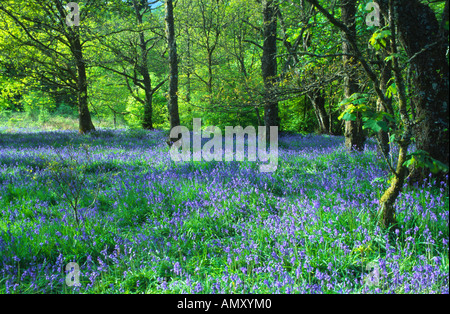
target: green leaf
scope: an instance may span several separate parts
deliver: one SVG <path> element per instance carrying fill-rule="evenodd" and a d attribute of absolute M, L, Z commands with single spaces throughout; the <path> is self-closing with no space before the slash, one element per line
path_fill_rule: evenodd
<path fill-rule="evenodd" d="M 397 88 L 395 83 L 391 84 L 387 89 L 386 94 L 387 97 L 391 97 L 396 94 L 397 94 Z"/>
<path fill-rule="evenodd" d="M 389 141 L 390 143 L 394 143 L 396 138 L 396 134 L 394 133 L 392 133 L 389 138 Z"/>
<path fill-rule="evenodd" d="M 388 125 L 385 121 L 379 120 L 367 119 L 364 124 L 363 127 L 365 129 L 370 129 L 374 131 L 374 132 L 387 131 L 385 132 L 389 131 L 389 129 Z"/>
<path fill-rule="evenodd" d="M 444 172 L 448 172 L 449 166 L 437 160 L 430 156 L 428 152 L 421 150 L 412 153 L 408 155 L 409 159 L 402 164 L 408 167 L 413 166 L 421 168 L 428 168 L 433 173 Z"/>
<path fill-rule="evenodd" d="M 378 34 L 380 35 L 376 38 L 386 38 L 390 37 L 392 33 L 391 32 L 389 29 L 385 29 L 387 30 L 383 30 Z"/>
<path fill-rule="evenodd" d="M 384 182 L 382 183 L 386 182 L 386 177 L 378 177 L 371 181 L 371 184 L 378 182 Z"/>
<path fill-rule="evenodd" d="M 415 165 L 413 164 L 417 161 L 413 158 L 415 157 L 411 157 L 410 159 L 406 160 L 403 164 L 404 166 L 409 167 L 413 165 Z"/>
<path fill-rule="evenodd" d="M 344 115 L 341 115 L 341 119 L 348 121 L 356 121 L 356 115 L 353 114 L 347 111 L 342 114 Z"/>
<path fill-rule="evenodd" d="M 339 104 L 339 106 L 341 106 L 346 105 L 351 103 L 356 105 L 363 104 L 367 102 L 367 98 L 366 94 L 358 93 L 354 93 L 349 97 L 342 100 Z"/>
<path fill-rule="evenodd" d="M 382 31 L 377 31 L 373 34 L 369 40 L 369 44 L 375 48 L 377 50 L 378 50 L 382 47 L 386 47 L 386 39 L 391 36 L 391 31 L 389 30 L 380 30 Z"/>

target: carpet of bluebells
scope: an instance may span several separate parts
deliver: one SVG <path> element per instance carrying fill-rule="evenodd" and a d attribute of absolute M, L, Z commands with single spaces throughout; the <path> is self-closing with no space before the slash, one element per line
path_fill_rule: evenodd
<path fill-rule="evenodd" d="M 272 173 L 261 173 L 257 162 L 175 162 L 171 160 L 163 131 L 101 130 L 82 136 L 73 131 L 44 132 L 22 129 L 0 131 L 0 293 L 449 293 L 449 198 L 447 182 L 426 183 L 421 186 L 405 187 L 396 204 L 399 228 L 389 234 L 376 225 L 378 201 L 390 181 L 384 159 L 377 157 L 376 146 L 369 141 L 364 152 L 349 153 L 343 148 L 343 137 L 287 134 L 280 136 L 278 170 Z M 56 181 L 63 175 L 53 170 L 71 166 L 63 162 L 75 156 L 77 168 L 69 188 L 77 190 L 79 223 L 75 220 L 69 193 L 63 194 Z M 65 266 L 71 262 L 79 264 L 80 274 Z M 82 147 L 88 147 L 88 155 Z"/>

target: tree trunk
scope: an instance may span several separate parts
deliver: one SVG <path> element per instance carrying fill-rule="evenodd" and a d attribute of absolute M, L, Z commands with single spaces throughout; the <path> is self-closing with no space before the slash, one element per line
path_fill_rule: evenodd
<path fill-rule="evenodd" d="M 262 75 L 264 80 L 266 97 L 264 107 L 264 121 L 266 128 L 266 135 L 269 142 L 270 126 L 279 126 L 278 105 L 274 91 L 274 86 L 276 81 L 277 69 L 277 61 L 276 57 L 277 49 L 276 43 L 277 27 L 277 7 L 273 0 L 263 0 L 263 34 L 264 38 L 263 45 L 263 52 L 261 62 Z"/>
<path fill-rule="evenodd" d="M 180 121 L 178 107 L 178 61 L 174 27 L 173 5 L 172 0 L 166 0 L 165 6 L 166 12 L 165 20 L 166 22 L 166 34 L 168 43 L 169 51 L 169 68 L 170 72 L 169 79 L 169 92 L 168 109 L 170 125 L 171 129 L 175 127 L 180 125 Z M 169 139 L 169 145 L 176 139 Z"/>
<path fill-rule="evenodd" d="M 147 41 L 146 43 L 144 32 L 140 30 L 139 37 L 140 57 L 138 58 L 138 62 L 137 71 L 142 75 L 143 79 L 144 91 L 145 95 L 144 106 L 144 113 L 142 123 L 142 127 L 149 130 L 153 129 L 152 114 L 152 101 L 153 95 L 152 84 L 149 72 L 147 61 Z M 144 9 L 143 4 L 137 0 L 133 0 L 133 4 L 138 25 L 140 29 L 143 23 L 143 13 L 140 12 Z"/>
<path fill-rule="evenodd" d="M 448 43 L 449 33 L 448 25 L 449 21 L 449 0 L 446 0 L 446 1 L 443 13 L 440 27 L 441 31 L 441 37 L 445 39 L 446 39 L 446 43 L 447 49 L 449 46 L 449 41 Z"/>
<path fill-rule="evenodd" d="M 153 124 L 152 118 L 153 112 L 152 104 L 153 96 L 151 91 L 149 92 L 145 77 L 144 76 L 145 96 L 144 111 L 142 123 L 142 127 L 145 129 L 152 130 L 154 129 Z M 150 84 L 150 88 L 151 90 L 151 86 Z"/>
<path fill-rule="evenodd" d="M 143 32 L 141 32 L 140 35 L 141 63 L 139 67 L 139 71 L 143 77 L 143 81 L 145 94 L 144 107 L 144 114 L 142 124 L 142 128 L 152 130 L 153 128 L 152 115 L 153 111 L 152 104 L 153 95 L 152 84 L 148 68 L 147 61 L 147 46 Z"/>
<path fill-rule="evenodd" d="M 189 105 L 190 104 L 191 98 L 191 69 L 192 71 L 191 62 L 191 40 L 188 26 L 186 26 L 186 32 L 187 36 L 186 37 L 187 43 L 186 58 L 187 66 L 186 75 L 187 79 L 186 88 L 187 89 L 186 96 L 186 101 Z"/>
<path fill-rule="evenodd" d="M 212 58 L 213 52 L 215 50 L 211 49 L 213 50 L 208 50 L 207 55 L 208 55 L 207 59 L 208 67 L 208 73 L 207 90 L 209 98 L 210 103 L 212 103 L 212 91 L 213 77 L 212 62 L 213 62 Z"/>
<path fill-rule="evenodd" d="M 147 46 L 143 32 L 139 33 L 140 41 L 141 57 L 139 69 L 140 74 L 143 76 L 143 81 L 145 94 L 144 107 L 144 114 L 142 123 L 142 127 L 145 129 L 153 130 L 152 114 L 153 110 L 152 105 L 153 93 L 151 80 L 147 63 Z M 140 16 L 140 25 L 142 22 L 142 16 Z"/>
<path fill-rule="evenodd" d="M 394 117 L 394 110 L 392 104 L 392 97 L 388 97 L 386 94 L 389 82 L 392 76 L 392 68 L 389 63 L 384 60 L 388 57 L 389 53 L 383 53 L 378 59 L 380 66 L 380 70 L 379 89 L 386 97 L 383 99 L 377 96 L 376 111 L 381 112 L 387 113 Z M 380 130 L 376 135 L 377 143 L 378 141 L 377 152 L 379 157 L 383 156 L 387 159 L 390 152 L 390 146 L 389 144 L 390 140 L 389 136 L 389 132 L 384 130 Z M 388 23 L 389 15 L 388 8 L 381 4 L 381 8 L 383 16 L 382 21 L 382 27 L 386 27 L 390 24 Z M 385 117 L 382 120 L 392 128 L 396 127 Z M 390 52 L 391 46 L 388 40 L 386 43 L 386 50 Z"/>
<path fill-rule="evenodd" d="M 396 174 L 393 178 L 390 186 L 384 193 L 380 200 L 380 209 L 379 223 L 382 228 L 386 229 L 396 224 L 397 222 L 395 216 L 395 202 L 403 187 L 405 178 L 407 174 L 407 168 L 403 164 L 407 159 L 407 151 L 408 145 L 404 144 L 405 145 L 400 145 L 399 156 L 396 169 Z"/>
<path fill-rule="evenodd" d="M 448 31 L 446 37 L 438 22 L 434 13 L 427 5 L 421 3 L 417 0 L 397 0 L 395 8 L 397 12 L 397 21 L 401 43 L 405 49 L 410 61 L 410 66 L 412 71 L 413 93 L 417 119 L 418 123 L 414 130 L 417 149 L 426 151 L 434 158 L 448 165 L 449 161 L 449 135 L 448 131 L 449 123 L 449 70 L 446 55 L 448 44 Z M 423 168 L 413 170 L 411 177 L 413 181 L 421 181 L 429 176 L 431 170 Z M 448 19 L 448 13 L 444 13 L 444 19 Z M 448 0 L 446 4 L 448 10 Z"/>
<path fill-rule="evenodd" d="M 403 164 L 407 161 L 407 153 L 411 140 L 411 122 L 407 110 L 407 101 L 405 84 L 398 61 L 397 56 L 398 55 L 396 37 L 396 27 L 394 17 L 394 5 L 393 7 L 394 0 L 389 0 L 389 24 L 392 36 L 391 35 L 390 44 L 392 61 L 392 68 L 394 75 L 395 82 L 397 86 L 398 98 L 398 109 L 403 128 L 402 136 L 399 142 L 399 155 L 396 168 L 390 186 L 383 195 L 380 200 L 380 210 L 379 223 L 381 227 L 387 229 L 396 224 L 397 222 L 395 216 L 395 202 L 403 187 L 408 171 L 407 167 Z"/>
<path fill-rule="evenodd" d="M 379 145 L 378 149 L 378 153 L 383 155 L 387 157 L 390 151 L 389 140 L 389 134 L 386 130 L 381 130 L 376 134 Z M 383 67 L 381 71 L 380 84 L 379 88 L 381 89 L 384 94 L 386 94 L 386 90 L 388 86 L 388 83 L 391 78 L 391 74 L 392 72 L 390 67 L 386 63 Z M 392 102 L 391 98 L 386 97 L 385 100 L 388 103 L 384 103 L 380 98 L 377 98 L 377 105 L 376 109 L 380 112 L 385 112 L 393 115 Z M 387 119 L 383 118 L 383 122 L 389 123 Z"/>
<path fill-rule="evenodd" d="M 88 90 L 86 70 L 85 62 L 83 58 L 82 48 L 79 35 L 79 30 L 77 29 L 72 31 L 74 36 L 72 46 L 72 53 L 75 59 L 77 71 L 77 98 L 78 102 L 79 122 L 79 131 L 82 135 L 96 130 L 92 122 L 90 112 L 88 106 Z"/>
<path fill-rule="evenodd" d="M 308 93 L 309 100 L 310 99 L 314 109 L 316 117 L 318 121 L 320 132 L 322 134 L 329 134 L 330 132 L 329 120 L 328 115 L 325 109 L 325 99 L 322 95 L 321 90 L 315 90 L 315 91 L 309 94 Z"/>
<path fill-rule="evenodd" d="M 349 41 L 357 42 L 356 30 L 356 18 L 355 20 L 357 5 L 356 0 L 341 0 L 341 15 L 343 24 L 346 25 L 349 30 L 348 34 L 344 34 L 344 38 L 349 37 L 344 40 L 342 46 L 342 50 L 344 54 L 355 54 Z M 355 121 L 345 121 L 345 129 L 344 133 L 345 137 L 345 145 L 350 150 L 357 150 L 362 151 L 364 147 L 365 137 L 362 128 L 362 119 L 360 114 L 358 113 Z M 356 76 L 354 72 L 358 65 L 355 58 L 350 56 L 343 56 L 344 66 L 347 72 L 344 81 L 345 97 L 349 98 L 352 94 L 357 93 L 359 89 Z"/>

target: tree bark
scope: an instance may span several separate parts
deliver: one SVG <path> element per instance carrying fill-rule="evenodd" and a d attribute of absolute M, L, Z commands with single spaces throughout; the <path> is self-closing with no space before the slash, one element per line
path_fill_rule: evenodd
<path fill-rule="evenodd" d="M 381 130 L 376 134 L 379 145 L 378 150 L 379 154 L 382 154 L 387 157 L 390 151 L 389 139 L 389 135 L 388 131 Z M 381 70 L 380 79 L 380 85 L 379 87 L 383 92 L 385 94 L 387 90 L 389 80 L 391 79 L 392 71 L 389 65 L 385 64 Z M 392 99 L 386 96 L 386 103 L 379 98 L 377 100 L 376 110 L 380 112 L 384 112 L 392 115 L 393 116 L 394 114 L 392 106 Z M 390 122 L 385 118 L 382 120 L 388 124 Z"/>
<path fill-rule="evenodd" d="M 308 98 L 311 100 L 319 126 L 320 132 L 322 134 L 328 134 L 330 133 L 330 129 L 329 118 L 327 113 L 325 109 L 325 99 L 322 95 L 322 94 L 321 90 L 314 90 L 313 92 L 308 94 Z"/>
<path fill-rule="evenodd" d="M 147 46 L 143 32 L 140 32 L 139 36 L 140 40 L 139 44 L 141 52 L 141 58 L 140 62 L 139 71 L 143 78 L 144 90 L 145 94 L 144 107 L 144 114 L 142 124 L 142 128 L 152 130 L 153 128 L 152 114 L 153 112 L 152 104 L 153 94 L 152 84 L 147 63 Z M 141 19 L 140 23 L 142 23 L 142 15 Z"/>
<path fill-rule="evenodd" d="M 85 62 L 83 58 L 82 46 L 80 40 L 79 32 L 78 28 L 75 30 L 71 30 L 70 33 L 72 36 L 72 41 L 71 48 L 73 56 L 74 56 L 77 70 L 77 98 L 78 102 L 79 122 L 79 131 L 81 134 L 85 134 L 95 130 L 88 107 L 88 88 Z"/>
<path fill-rule="evenodd" d="M 269 141 L 270 126 L 279 126 L 278 107 L 278 102 L 274 90 L 277 72 L 277 61 L 276 57 L 277 49 L 276 43 L 277 27 L 277 7 L 273 0 L 262 0 L 263 8 L 263 34 L 264 38 L 263 45 L 263 52 L 261 62 L 261 67 L 265 88 L 266 97 L 264 107 L 264 121 L 266 128 L 266 134 Z"/>
<path fill-rule="evenodd" d="M 153 110 L 152 106 L 153 94 L 152 84 L 147 63 L 147 46 L 143 32 L 139 34 L 140 39 L 141 59 L 139 69 L 139 71 L 143 77 L 144 90 L 145 94 L 144 107 L 144 112 L 142 124 L 142 128 L 152 130 L 153 128 L 153 123 L 152 118 Z"/>
<path fill-rule="evenodd" d="M 152 84 L 149 72 L 147 61 L 147 43 L 145 39 L 144 31 L 139 31 L 139 40 L 140 56 L 138 59 L 137 71 L 142 75 L 144 88 L 145 97 L 144 104 L 144 113 L 142 123 L 142 128 L 152 130 L 153 128 L 152 114 L 153 112 L 152 104 L 153 94 Z M 141 28 L 143 21 L 143 13 L 140 12 L 144 9 L 142 2 L 137 0 L 133 0 L 133 4 L 138 25 L 139 28 Z"/>
<path fill-rule="evenodd" d="M 441 32 L 441 38 L 442 36 L 445 40 L 446 38 L 446 45 L 448 49 L 449 43 L 448 39 L 449 37 L 449 28 L 448 30 L 449 24 L 448 26 L 449 20 L 449 0 L 446 0 L 446 1 L 442 17 L 440 26 Z"/>
<path fill-rule="evenodd" d="M 168 109 L 170 125 L 171 129 L 175 127 L 180 125 L 180 121 L 178 107 L 178 62 L 177 49 L 175 35 L 175 31 L 173 9 L 173 4 L 172 0 L 166 0 L 165 6 L 166 14 L 165 18 L 166 24 L 166 33 L 169 50 L 169 69 L 170 73 L 169 78 L 169 90 Z M 169 139 L 169 145 L 176 139 Z"/>
<path fill-rule="evenodd" d="M 185 27 L 186 31 L 186 47 L 187 45 L 186 54 L 186 61 L 187 65 L 186 74 L 187 79 L 186 86 L 186 101 L 189 105 L 190 104 L 191 98 L 191 73 L 192 69 L 191 60 L 191 37 L 190 35 L 188 26 Z"/>
<path fill-rule="evenodd" d="M 411 140 L 411 122 L 407 110 L 407 101 L 405 84 L 398 61 L 397 56 L 398 55 L 396 37 L 396 28 L 394 16 L 394 0 L 389 0 L 389 24 L 392 35 L 390 41 L 392 64 L 392 69 L 397 87 L 398 97 L 398 109 L 401 121 L 403 125 L 402 136 L 398 142 L 399 144 L 399 155 L 396 168 L 389 188 L 384 193 L 380 200 L 380 210 L 379 223 L 381 227 L 387 229 L 397 224 L 395 216 L 395 202 L 403 187 L 408 171 L 407 167 L 403 164 L 407 161 L 407 153 Z"/>
<path fill-rule="evenodd" d="M 356 54 L 350 42 L 357 42 L 356 27 L 356 18 L 357 0 L 341 0 L 341 9 L 342 23 L 346 26 L 349 31 L 343 36 L 345 39 L 342 45 L 342 50 L 344 54 Z M 356 121 L 345 121 L 345 129 L 344 133 L 345 137 L 345 144 L 348 149 L 362 151 L 364 148 L 365 136 L 362 127 L 362 118 L 360 113 L 356 113 Z M 344 55 L 343 58 L 344 66 L 347 73 L 344 82 L 344 93 L 346 98 L 349 98 L 352 94 L 357 93 L 359 89 L 354 72 L 358 65 L 356 58 Z"/>
<path fill-rule="evenodd" d="M 380 213 L 379 220 L 379 224 L 382 228 L 386 229 L 396 224 L 397 222 L 395 215 L 395 202 L 398 196 L 402 190 L 404 183 L 408 170 L 403 164 L 407 159 L 407 150 L 409 143 L 404 143 L 406 144 L 400 145 L 399 156 L 396 169 L 396 174 L 392 179 L 390 187 L 386 190 L 380 200 L 380 207 L 379 211 Z"/>
<path fill-rule="evenodd" d="M 380 71 L 379 88 L 385 96 L 384 100 L 377 96 L 376 111 L 381 112 L 387 113 L 393 117 L 394 117 L 394 110 L 392 104 L 392 97 L 388 97 L 386 94 L 388 86 L 392 76 L 392 68 L 389 62 L 384 61 L 387 56 L 388 58 L 388 52 L 382 53 L 378 60 L 381 65 L 380 67 Z M 389 136 L 389 132 L 384 130 L 380 130 L 376 135 L 377 140 L 379 145 L 377 147 L 378 156 L 383 156 L 387 158 L 390 152 L 390 146 L 389 144 L 390 140 Z M 388 21 L 389 17 L 388 8 L 382 6 L 381 8 L 383 15 L 382 24 L 383 28 L 389 25 Z M 387 124 L 393 129 L 394 127 L 390 121 L 384 116 L 383 121 Z M 388 40 L 386 43 L 386 50 L 390 52 L 391 46 Z"/>
<path fill-rule="evenodd" d="M 397 14 L 396 19 L 399 32 L 399 38 L 409 58 L 412 73 L 413 93 L 418 125 L 414 129 L 417 149 L 426 151 L 434 158 L 448 165 L 449 161 L 449 135 L 448 131 L 449 121 L 449 70 L 446 55 L 448 44 L 448 32 L 443 31 L 433 11 L 426 5 L 421 3 L 417 0 L 397 0 L 395 8 Z M 412 181 L 421 181 L 430 175 L 430 170 L 425 168 L 418 168 L 413 170 Z M 444 13 L 444 19 L 448 19 L 448 11 L 446 17 Z M 448 10 L 448 0 L 446 4 Z"/>

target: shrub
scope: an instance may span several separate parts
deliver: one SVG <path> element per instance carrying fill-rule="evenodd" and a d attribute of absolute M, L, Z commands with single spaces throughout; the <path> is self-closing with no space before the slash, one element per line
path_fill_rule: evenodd
<path fill-rule="evenodd" d="M 99 175 L 98 170 L 95 176 L 97 184 L 95 184 L 94 191 L 88 189 L 88 175 L 86 169 L 91 160 L 90 149 L 88 145 L 80 145 L 80 149 L 82 150 L 82 155 L 78 156 L 73 146 L 69 145 L 67 154 L 63 154 L 62 151 L 56 150 L 57 160 L 50 161 L 47 166 L 47 171 L 49 171 L 54 181 L 54 183 L 49 182 L 49 186 L 56 194 L 67 202 L 72 210 L 77 225 L 79 225 L 80 219 L 79 211 L 81 204 L 81 202 L 87 194 L 92 194 L 93 200 L 91 204 L 87 207 L 92 207 L 97 199 L 100 185 L 98 183 L 101 178 Z M 82 162 L 81 157 L 85 157 L 85 162 Z"/>

